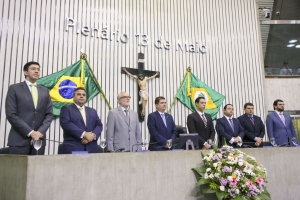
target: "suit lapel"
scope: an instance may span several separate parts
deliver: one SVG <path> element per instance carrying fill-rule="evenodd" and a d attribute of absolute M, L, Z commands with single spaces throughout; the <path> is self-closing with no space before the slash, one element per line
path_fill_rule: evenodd
<path fill-rule="evenodd" d="M 28 86 L 25 81 L 20 85 L 23 87 L 23 88 L 28 98 L 32 104 L 32 105 L 34 109 L 34 105 L 32 95 L 28 87 Z"/>
<path fill-rule="evenodd" d="M 42 91 L 41 86 L 37 85 L 36 87 L 37 87 L 38 96 L 38 100 L 36 109 L 40 108 L 39 107 L 40 104 L 41 106 L 42 95 Z"/>
<path fill-rule="evenodd" d="M 159 119 L 159 120 L 164 128 L 167 129 L 167 128 L 164 122 L 163 121 L 162 117 L 158 111 L 156 111 L 156 114 Z M 168 121 L 166 116 L 166 112 L 165 115 L 165 116 L 167 127 L 168 125 L 167 121 Z"/>
<path fill-rule="evenodd" d="M 128 120 L 127 122 L 126 117 L 121 107 L 118 107 L 118 111 L 120 116 L 122 116 L 120 117 L 124 119 L 123 120 L 127 123 L 125 124 L 129 125 Z"/>
<path fill-rule="evenodd" d="M 201 122 L 204 128 L 205 126 L 202 118 L 196 110 L 195 115 L 195 116 L 198 120 L 196 121 L 200 121 L 200 124 Z M 205 113 L 204 114 L 207 120 L 207 117 Z"/>
<path fill-rule="evenodd" d="M 78 108 L 74 103 L 73 105 L 73 109 L 77 115 L 78 115 L 80 119 L 84 126 L 85 124 L 83 118 Z M 86 112 L 86 116 L 87 118 L 87 114 Z"/>
<path fill-rule="evenodd" d="M 277 113 L 274 111 L 275 119 L 276 117 L 278 121 L 279 120 L 281 124 L 285 127 L 284 123 L 283 122 Z M 286 122 L 286 117 L 284 114 L 285 120 L 285 124 Z"/>
<path fill-rule="evenodd" d="M 253 114 L 253 118 L 254 124 L 252 122 L 246 113 L 245 115 L 244 113 L 244 117 L 246 121 L 246 122 L 250 123 L 253 127 L 254 126 L 255 122 L 255 117 Z"/>
<path fill-rule="evenodd" d="M 226 117 L 225 116 L 223 117 L 227 124 L 230 128 L 231 133 L 234 133 L 230 124 Z M 234 120 L 232 120 L 233 122 L 233 127 L 235 130 Z"/>

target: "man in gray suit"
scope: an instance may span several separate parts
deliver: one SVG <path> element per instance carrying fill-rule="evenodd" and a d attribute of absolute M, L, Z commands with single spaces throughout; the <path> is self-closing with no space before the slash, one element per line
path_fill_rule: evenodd
<path fill-rule="evenodd" d="M 40 65 L 36 62 L 29 62 L 24 65 L 23 72 L 25 76 L 25 81 L 20 83 L 11 85 L 8 90 L 7 94 L 5 107 L 7 120 L 11 123 L 11 128 L 8 139 L 9 153 L 12 154 L 33 155 L 37 153 L 36 150 L 31 146 L 33 139 L 44 138 L 42 146 L 39 150 L 38 153 L 40 155 L 44 154 L 46 141 L 45 142 L 46 135 L 45 135 L 52 121 L 53 116 L 52 103 L 50 98 L 48 89 L 35 83 L 40 76 Z"/>
<path fill-rule="evenodd" d="M 141 134 L 139 125 L 139 121 L 137 112 L 133 111 L 134 110 L 129 109 L 130 103 L 130 98 L 129 94 L 125 92 L 121 92 L 117 97 L 120 106 L 114 109 L 109 111 L 107 121 L 106 139 L 107 141 L 107 149 L 109 152 L 113 152 L 117 150 L 124 149 L 124 151 L 136 151 L 141 143 Z"/>

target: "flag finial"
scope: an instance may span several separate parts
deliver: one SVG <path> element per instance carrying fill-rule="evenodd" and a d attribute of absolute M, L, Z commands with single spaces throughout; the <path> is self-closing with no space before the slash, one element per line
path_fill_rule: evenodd
<path fill-rule="evenodd" d="M 188 67 L 187 70 L 189 72 L 191 72 L 191 67 Z"/>
<path fill-rule="evenodd" d="M 87 54 L 83 53 L 82 55 L 81 53 L 80 59 L 86 60 L 87 56 Z"/>

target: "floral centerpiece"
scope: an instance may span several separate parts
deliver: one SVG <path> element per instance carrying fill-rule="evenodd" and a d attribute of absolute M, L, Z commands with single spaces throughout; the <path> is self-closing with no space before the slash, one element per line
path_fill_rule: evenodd
<path fill-rule="evenodd" d="M 266 184 L 267 170 L 261 165 L 259 165 L 255 158 L 229 146 L 224 146 L 218 150 L 216 147 L 205 156 L 202 153 L 202 159 L 204 163 L 203 167 L 192 168 L 198 179 L 197 186 L 203 186 L 202 194 L 215 193 L 218 200 L 226 199 L 243 200 L 270 200 L 270 195 L 266 189 L 265 182 Z"/>

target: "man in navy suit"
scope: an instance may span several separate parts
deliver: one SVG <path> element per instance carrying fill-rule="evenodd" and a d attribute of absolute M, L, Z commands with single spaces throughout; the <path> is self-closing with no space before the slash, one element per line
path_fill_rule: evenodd
<path fill-rule="evenodd" d="M 267 131 L 270 141 L 273 146 L 280 146 L 289 145 L 294 146 L 298 144 L 297 140 L 295 130 L 290 117 L 288 114 L 283 113 L 284 109 L 284 103 L 282 100 L 278 99 L 276 100 L 275 100 L 273 104 L 274 112 L 269 114 L 266 119 Z"/>
<path fill-rule="evenodd" d="M 97 141 L 101 134 L 103 128 L 102 123 L 95 109 L 83 105 L 86 103 L 86 92 L 84 88 L 78 87 L 80 88 L 75 89 L 73 98 L 74 104 L 62 107 L 60 117 L 60 124 L 64 132 L 64 140 L 62 153 L 69 154 L 73 151 L 87 151 L 90 153 L 98 153 Z"/>
<path fill-rule="evenodd" d="M 170 114 L 166 113 L 165 114 L 166 106 L 166 101 L 164 97 L 157 97 L 155 100 L 155 104 L 157 111 L 154 112 L 148 115 L 148 119 L 147 124 L 149 131 L 150 135 L 150 139 L 149 150 L 154 151 L 162 150 L 166 150 L 168 149 L 167 142 L 169 141 L 174 142 L 175 139 L 177 134 L 177 130 L 173 118 Z"/>
<path fill-rule="evenodd" d="M 223 111 L 225 116 L 216 120 L 216 130 L 219 135 L 219 146 L 220 146 L 223 136 L 226 140 L 226 144 L 235 148 L 241 147 L 243 138 L 244 138 L 244 131 L 238 119 L 232 117 L 234 109 L 232 104 L 228 104 L 224 106 L 224 110 Z"/>
<path fill-rule="evenodd" d="M 46 140 L 46 133 L 53 119 L 53 114 L 52 103 L 50 98 L 48 89 L 35 83 L 40 76 L 40 66 L 38 62 L 31 61 L 25 64 L 23 68 L 23 72 L 25 76 L 25 81 L 20 83 L 14 84 L 9 87 L 7 94 L 5 106 L 7 119 L 11 125 L 11 129 L 9 133 L 8 141 L 9 151 L 10 154 L 33 155 L 37 154 L 36 150 L 32 146 L 33 139 L 44 139 L 42 142 L 42 147 L 38 150 L 38 155 L 44 155 Z"/>
<path fill-rule="evenodd" d="M 245 114 L 241 115 L 238 119 L 242 126 L 244 130 L 245 135 L 243 140 L 243 144 L 246 145 L 254 147 L 262 147 L 263 145 L 262 141 L 265 134 L 265 127 L 260 117 L 254 115 L 254 105 L 251 103 L 246 103 L 244 106 L 244 110 Z"/>

